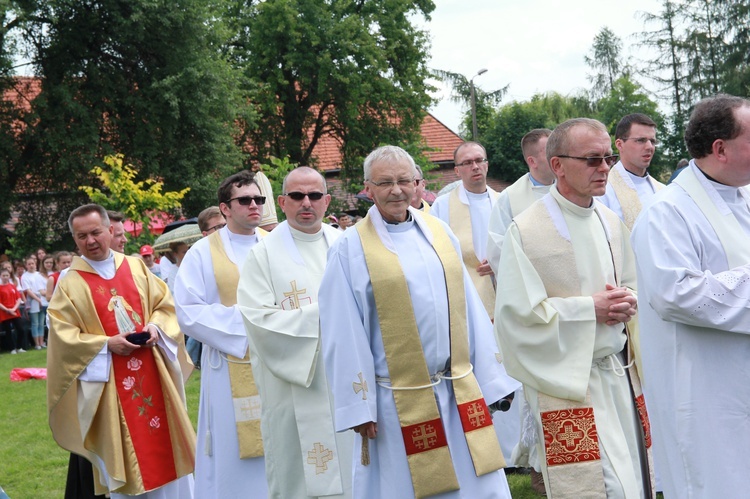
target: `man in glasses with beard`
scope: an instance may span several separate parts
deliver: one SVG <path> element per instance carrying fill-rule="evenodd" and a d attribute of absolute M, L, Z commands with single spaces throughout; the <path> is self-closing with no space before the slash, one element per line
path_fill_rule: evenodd
<path fill-rule="evenodd" d="M 187 253 L 177 274 L 174 296 L 178 320 L 183 333 L 203 343 L 195 484 L 195 497 L 214 498 L 237 497 L 267 497 L 265 467 L 260 429 L 260 398 L 254 382 L 250 362 L 251 352 L 240 311 L 236 303 L 237 289 L 240 272 L 249 252 L 266 233 L 258 227 L 261 221 L 265 199 L 251 172 L 243 171 L 224 179 L 218 190 L 219 207 L 226 221 L 226 226 L 199 240 Z"/>

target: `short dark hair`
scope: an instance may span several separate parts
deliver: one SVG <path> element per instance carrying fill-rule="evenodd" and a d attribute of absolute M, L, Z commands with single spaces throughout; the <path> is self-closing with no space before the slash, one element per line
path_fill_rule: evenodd
<path fill-rule="evenodd" d="M 107 210 L 107 212 L 110 222 L 122 222 L 126 219 L 123 213 L 111 210 Z"/>
<path fill-rule="evenodd" d="M 219 203 L 228 203 L 231 198 L 233 187 L 240 188 L 244 186 L 254 184 L 260 189 L 254 178 L 255 174 L 248 170 L 243 170 L 224 179 L 218 189 L 218 199 Z"/>
<path fill-rule="evenodd" d="M 692 157 L 698 159 L 711 155 L 713 144 L 716 140 L 730 140 L 736 138 L 742 132 L 741 125 L 736 119 L 734 111 L 742 106 L 750 106 L 750 101 L 744 98 L 723 94 L 718 95 L 701 100 L 695 106 L 685 131 L 684 137 L 687 148 Z"/>
<path fill-rule="evenodd" d="M 72 224 L 74 219 L 77 218 L 86 216 L 92 213 L 98 213 L 100 216 L 103 224 L 106 228 L 110 226 L 110 220 L 107 211 L 100 205 L 92 203 L 80 206 L 72 211 L 68 219 L 68 226 L 72 235 L 73 233 L 73 228 Z"/>
<path fill-rule="evenodd" d="M 484 146 L 481 144 L 477 142 L 473 141 L 466 141 L 468 142 L 464 142 L 457 147 L 454 151 L 453 155 L 454 163 L 455 164 L 457 156 L 457 155 L 461 149 L 467 146 L 472 145 L 476 145 L 480 147 L 484 152 L 485 158 L 487 155 L 486 150 Z"/>
<path fill-rule="evenodd" d="M 522 152 L 524 159 L 533 154 L 530 149 L 534 146 L 543 138 L 548 137 L 552 132 L 552 130 L 545 128 L 540 128 L 538 129 L 534 129 L 525 134 L 521 140 L 521 146 Z"/>
<path fill-rule="evenodd" d="M 223 216 L 219 207 L 217 206 L 211 206 L 203 210 L 202 210 L 198 216 L 198 221 L 199 229 L 203 232 L 208 231 L 211 227 L 208 226 L 208 221 L 216 216 Z"/>
<path fill-rule="evenodd" d="M 629 134 L 633 124 L 638 124 L 646 126 L 650 126 L 656 128 L 657 124 L 648 116 L 642 113 L 634 113 L 624 116 L 618 123 L 615 132 L 615 139 L 624 139 Z"/>

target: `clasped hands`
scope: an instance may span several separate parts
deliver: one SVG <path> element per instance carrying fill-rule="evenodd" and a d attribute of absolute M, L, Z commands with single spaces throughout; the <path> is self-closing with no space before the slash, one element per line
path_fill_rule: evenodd
<path fill-rule="evenodd" d="M 637 312 L 637 298 L 627 287 L 617 287 L 607 284 L 605 291 L 595 293 L 592 297 L 594 301 L 596 321 L 600 323 L 604 323 L 611 326 L 621 323 L 628 323 Z"/>

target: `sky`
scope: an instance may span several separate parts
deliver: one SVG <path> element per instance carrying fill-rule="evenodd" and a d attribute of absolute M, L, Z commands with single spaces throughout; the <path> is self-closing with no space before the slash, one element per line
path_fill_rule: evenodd
<path fill-rule="evenodd" d="M 629 58 L 642 55 L 643 50 L 635 46 L 637 39 L 634 34 L 656 26 L 645 26 L 638 13 L 642 12 L 659 13 L 660 0 L 575 0 L 565 3 L 553 0 L 433 0 L 436 6 L 430 21 L 422 25 L 430 33 L 431 43 L 429 67 L 459 73 L 470 78 L 483 68 L 489 69 L 486 73 L 474 79 L 475 85 L 486 91 L 493 91 L 511 84 L 503 102 L 528 100 L 536 93 L 554 91 L 566 95 L 591 86 L 586 76 L 593 71 L 585 64 L 584 56 L 589 55 L 595 35 L 606 25 L 622 40 L 623 57 Z M 458 131 L 463 109 L 461 104 L 449 102 L 450 87 L 433 82 L 442 87 L 434 96 L 442 100 L 429 111 L 452 130 Z M 648 80 L 638 79 L 647 89 L 653 85 Z"/>

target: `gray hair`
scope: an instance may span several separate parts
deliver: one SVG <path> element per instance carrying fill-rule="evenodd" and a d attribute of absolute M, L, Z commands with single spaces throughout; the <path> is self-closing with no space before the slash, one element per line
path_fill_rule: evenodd
<path fill-rule="evenodd" d="M 106 209 L 97 204 L 86 204 L 74 209 L 71 213 L 68 219 L 68 226 L 71 234 L 74 234 L 73 225 L 73 219 L 83 217 L 93 213 L 99 213 L 102 223 L 106 227 L 110 227 L 110 220 Z"/>
<path fill-rule="evenodd" d="M 287 195 L 287 182 L 289 178 L 294 172 L 298 172 L 308 174 L 312 172 L 316 173 L 320 178 L 322 187 L 322 192 L 327 195 L 327 187 L 326 180 L 323 174 L 313 168 L 306 166 L 298 166 L 289 172 L 285 177 L 282 184 L 282 195 Z"/>
<path fill-rule="evenodd" d="M 597 120 L 588 118 L 574 118 L 566 121 L 557 126 L 549 136 L 546 147 L 546 152 L 547 160 L 550 161 L 552 157 L 568 154 L 571 146 L 570 139 L 570 134 L 572 130 L 578 126 L 584 126 L 601 131 L 608 135 L 608 131 L 604 124 Z"/>
<path fill-rule="evenodd" d="M 366 181 L 371 179 L 371 172 L 373 164 L 379 162 L 407 162 L 416 176 L 416 165 L 411 155 L 403 149 L 397 146 L 389 145 L 376 148 L 366 158 L 364 162 L 364 180 Z"/>

